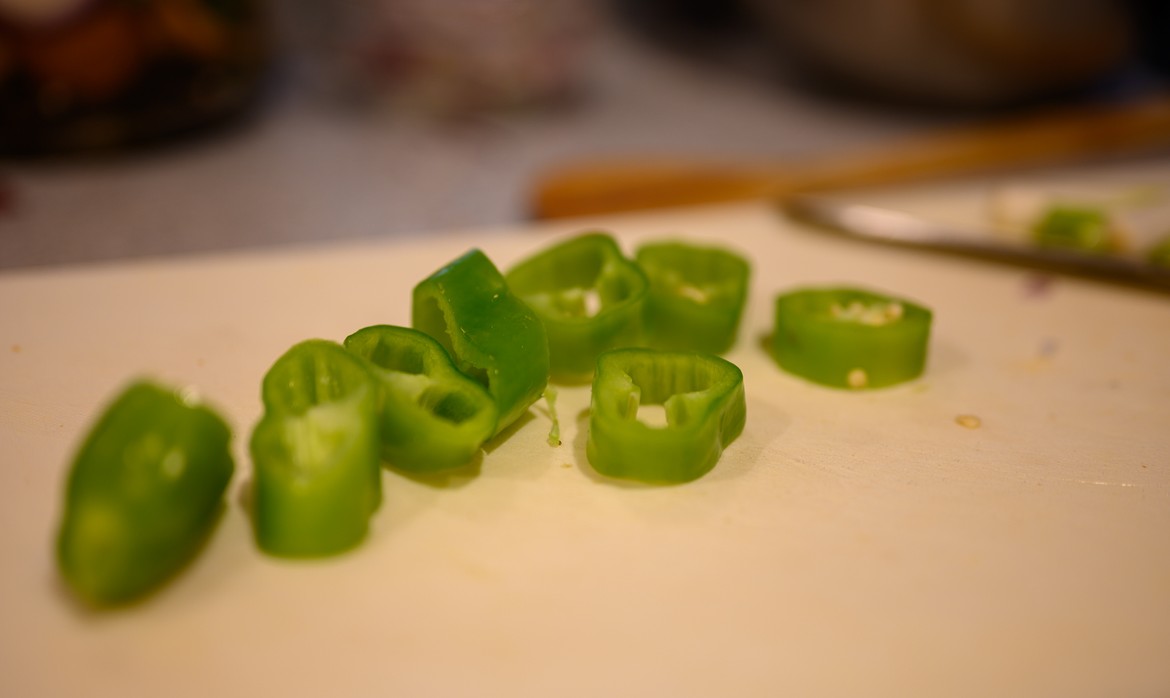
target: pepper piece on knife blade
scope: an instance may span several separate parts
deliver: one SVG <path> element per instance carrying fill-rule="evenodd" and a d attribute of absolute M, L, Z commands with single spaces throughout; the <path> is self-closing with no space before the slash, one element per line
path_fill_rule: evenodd
<path fill-rule="evenodd" d="M 599 353 L 609 349 L 637 345 L 641 338 L 643 304 L 649 284 L 644 273 L 633 261 L 625 257 L 614 239 L 609 234 L 594 232 L 579 235 L 554 245 L 517 264 L 506 273 L 508 286 L 537 313 L 548 332 L 551 379 L 564 383 L 587 382 L 593 373 Z"/>
<path fill-rule="evenodd" d="M 517 420 L 541 397 L 549 378 L 549 345 L 545 329 L 535 312 L 512 292 L 496 267 L 481 250 L 471 250 L 437 271 L 414 287 L 412 305 L 412 326 L 436 339 L 448 352 L 460 371 L 484 385 L 496 403 L 499 414 L 496 435 Z"/>
<path fill-rule="evenodd" d="M 728 351 L 735 342 L 748 291 L 749 265 L 741 256 L 724 249 L 671 241 L 643 245 L 636 251 L 636 260 L 649 278 L 650 286 L 644 309 L 645 340 L 649 346 L 660 349 L 687 350 L 718 354 Z"/>
<path fill-rule="evenodd" d="M 1094 208 L 1063 206 L 1052 206 L 1033 224 L 1032 233 L 1034 241 L 1040 246 L 1062 248 L 1092 253 L 1110 253 L 1118 248 L 1112 222 L 1104 210 Z"/>
<path fill-rule="evenodd" d="M 484 442 L 495 433 L 498 411 L 492 397 L 482 385 L 458 371 L 444 348 L 431 336 L 410 328 L 382 325 L 364 328 L 345 338 L 344 347 L 372 364 L 381 384 L 380 417 L 382 456 L 391 465 L 403 470 L 422 473 L 434 472 L 466 465 L 479 451 Z"/>
<path fill-rule="evenodd" d="M 771 354 L 782 369 L 806 379 L 830 387 L 859 389 L 884 387 L 917 378 L 924 370 L 932 316 L 931 310 L 910 301 L 856 288 L 808 288 L 782 294 L 775 301 L 775 330 L 771 340 Z"/>
<path fill-rule="evenodd" d="M 223 506 L 224 493 L 235 468 L 229 451 L 230 429 L 220 416 L 187 395 L 143 380 L 130 385 L 106 410 L 83 443 L 68 475 L 64 515 L 57 541 L 57 561 L 65 581 L 80 598 L 92 606 L 109 606 L 132 601 L 156 588 L 191 560 L 209 535 Z"/>
<path fill-rule="evenodd" d="M 747 416 L 742 372 L 737 366 L 717 356 L 691 352 L 670 352 L 632 348 L 607 351 L 599 357 L 592 387 L 587 456 L 592 467 L 603 475 L 652 483 L 680 483 L 700 478 L 715 466 L 725 447 L 742 432 Z M 660 406 L 665 414 L 665 425 L 652 425 L 640 418 L 639 408 L 649 405 Z"/>
<path fill-rule="evenodd" d="M 253 514 L 256 541 L 262 550 L 273 555 L 289 557 L 320 557 L 339 553 L 354 547 L 366 537 L 369 518 L 381 503 L 380 445 L 377 421 L 378 381 L 364 361 L 332 341 L 307 339 L 291 348 L 275 362 L 264 378 L 262 392 L 265 414 L 252 433 L 251 450 L 254 465 Z"/>

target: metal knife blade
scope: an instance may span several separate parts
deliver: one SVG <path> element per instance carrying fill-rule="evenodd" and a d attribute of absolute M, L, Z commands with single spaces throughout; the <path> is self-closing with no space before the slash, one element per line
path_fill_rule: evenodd
<path fill-rule="evenodd" d="M 885 208 L 848 202 L 825 196 L 799 195 L 790 197 L 781 202 L 782 209 L 793 220 L 847 237 L 886 244 L 950 253 L 1083 276 L 1088 276 L 1141 285 L 1170 292 L 1170 269 L 1156 266 L 1135 257 L 1119 255 L 1101 255 L 998 240 L 990 232 L 946 226 L 911 214 Z"/>

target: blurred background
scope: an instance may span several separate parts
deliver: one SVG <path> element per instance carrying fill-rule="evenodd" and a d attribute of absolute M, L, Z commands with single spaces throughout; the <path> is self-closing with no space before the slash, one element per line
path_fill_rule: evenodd
<path fill-rule="evenodd" d="M 441 234 L 448 230 L 503 226 L 532 218 L 532 193 L 545 174 L 567 163 L 608 158 L 629 162 L 678 157 L 749 163 L 830 160 L 924 134 L 1032 113 L 1120 105 L 1161 93 L 1170 70 L 1170 3 L 1158 0 L 319 0 L 0 0 L 0 269 L 372 237 Z"/>

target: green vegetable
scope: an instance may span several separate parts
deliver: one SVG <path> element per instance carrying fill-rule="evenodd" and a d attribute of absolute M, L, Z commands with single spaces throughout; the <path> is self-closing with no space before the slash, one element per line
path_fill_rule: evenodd
<path fill-rule="evenodd" d="M 1064 248 L 1088 252 L 1103 253 L 1113 251 L 1116 246 L 1110 220 L 1104 211 L 1098 209 L 1063 206 L 1054 206 L 1046 212 L 1034 226 L 1032 231 L 1035 243 L 1042 246 Z"/>
<path fill-rule="evenodd" d="M 679 242 L 662 242 L 642 246 L 637 250 L 636 259 L 649 278 L 650 288 L 645 305 L 645 336 L 648 344 L 654 348 L 720 353 L 727 351 L 735 342 L 748 291 L 749 265 L 741 256 L 719 248 L 697 246 Z"/>
<path fill-rule="evenodd" d="M 192 559 L 212 530 L 223 505 L 223 496 L 235 468 L 229 451 L 230 429 L 218 414 L 169 389 L 144 381 L 131 384 L 105 411 L 87 437 L 73 463 L 67 481 L 64 514 L 57 541 L 57 563 L 67 584 L 82 600 L 94 606 L 108 606 L 134 600 L 159 586 Z"/>
<path fill-rule="evenodd" d="M 641 337 L 642 307 L 648 285 L 646 276 L 636 264 L 625 257 L 612 237 L 603 233 L 586 233 L 552 246 L 521 262 L 506 274 L 508 286 L 537 312 L 548 333 L 551 376 L 554 381 L 569 383 L 587 381 L 593 372 L 598 354 L 608 349 L 636 345 Z"/>
<path fill-rule="evenodd" d="M 593 468 L 603 475 L 655 483 L 673 483 L 693 480 L 712 470 L 726 446 L 742 432 L 747 417 L 742 372 L 735 365 L 717 356 L 688 352 L 668 352 L 632 348 L 609 351 L 600 355 L 593 381 L 587 456 Z M 646 405 L 660 406 L 665 412 L 666 425 L 650 425 L 639 418 L 639 408 Z"/>
<path fill-rule="evenodd" d="M 366 536 L 369 516 L 380 506 L 381 494 L 380 446 L 377 417 L 379 386 L 368 364 L 336 343 L 323 340 L 309 340 L 296 345 L 278 359 L 265 376 L 262 391 L 265 414 L 253 432 L 250 448 L 254 465 L 253 496 L 255 537 L 260 548 L 269 554 L 291 557 L 317 557 L 339 553 L 355 546 Z"/>
<path fill-rule="evenodd" d="M 1170 268 L 1170 235 L 1163 238 L 1150 249 L 1147 254 L 1147 259 L 1150 264 L 1162 267 Z"/>
<path fill-rule="evenodd" d="M 364 328 L 345 339 L 346 349 L 372 363 L 381 383 L 380 417 L 382 457 L 397 468 L 414 472 L 433 472 L 465 465 L 479 452 L 483 443 L 495 433 L 498 411 L 492 398 L 485 388 L 457 370 L 447 353 L 435 339 L 415 329 L 382 325 Z"/>
<path fill-rule="evenodd" d="M 480 250 L 471 250 L 419 283 L 413 290 L 412 326 L 439 341 L 451 356 L 460 370 L 485 386 L 497 405 L 499 417 L 496 429 L 497 434 L 517 420 L 543 393 L 549 379 L 549 347 L 545 328 L 533 310 L 510 291 L 503 277 L 489 259 Z"/>
<path fill-rule="evenodd" d="M 775 331 L 771 341 L 771 355 L 784 370 L 814 382 L 833 387 L 858 389 L 884 387 L 917 378 L 924 370 L 932 315 L 930 310 L 909 301 L 863 290 L 848 288 L 815 288 L 799 290 L 778 296 L 775 307 Z"/>

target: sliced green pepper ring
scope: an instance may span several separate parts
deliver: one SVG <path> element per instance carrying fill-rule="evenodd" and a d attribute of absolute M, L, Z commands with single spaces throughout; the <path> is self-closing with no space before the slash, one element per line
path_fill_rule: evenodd
<path fill-rule="evenodd" d="M 484 387 L 458 370 L 443 347 L 433 338 L 417 330 L 395 326 L 382 325 L 364 328 L 345 338 L 344 347 L 372 364 L 381 380 L 380 422 L 383 459 L 401 470 L 424 473 L 465 466 L 480 450 L 483 443 L 495 433 L 498 411 L 491 396 Z"/>
<path fill-rule="evenodd" d="M 378 383 L 365 362 L 336 343 L 324 340 L 309 340 L 294 346 L 276 361 L 264 378 L 262 392 L 265 414 L 253 432 L 250 446 L 254 465 L 253 510 L 255 537 L 260 548 L 270 554 L 289 557 L 317 557 L 340 553 L 357 545 L 366 536 L 369 518 L 381 503 L 380 445 L 377 418 Z"/>
<path fill-rule="evenodd" d="M 1107 253 L 1115 250 L 1117 246 L 1112 224 L 1106 213 L 1101 209 L 1063 206 L 1053 206 L 1033 226 L 1032 232 L 1035 243 L 1045 247 L 1054 247 L 1094 253 Z"/>
<path fill-rule="evenodd" d="M 734 344 L 747 297 L 750 267 L 744 258 L 725 249 L 695 245 L 674 241 L 645 244 L 636 251 L 636 260 L 649 278 L 650 288 L 645 305 L 644 320 L 646 341 L 650 346 L 661 349 L 688 350 L 719 354 L 727 351 Z"/>
<path fill-rule="evenodd" d="M 63 578 L 80 598 L 92 606 L 108 606 L 132 601 L 158 587 L 192 559 L 213 528 L 234 468 L 229 448 L 230 429 L 217 413 L 172 390 L 144 380 L 130 385 L 104 412 L 85 440 L 71 468 L 67 482 L 64 514 L 57 542 L 57 559 Z"/>
<path fill-rule="evenodd" d="M 913 379 L 921 375 L 925 366 L 932 315 L 931 310 L 910 301 L 856 288 L 808 288 L 780 295 L 775 304 L 775 331 L 771 340 L 771 354 L 781 368 L 805 379 L 832 387 L 858 389 L 885 387 Z"/>
<path fill-rule="evenodd" d="M 652 483 L 675 483 L 693 480 L 711 471 L 725 448 L 742 432 L 747 416 L 742 372 L 737 366 L 717 356 L 690 352 L 668 352 L 633 348 L 608 351 L 599 356 L 592 389 L 587 456 L 592 467 L 603 475 Z M 665 425 L 651 425 L 639 418 L 639 408 L 648 405 L 661 406 L 665 414 Z"/>
<path fill-rule="evenodd" d="M 608 349 L 636 345 L 640 342 L 642 325 L 642 307 L 648 287 L 646 276 L 634 262 L 624 256 L 615 240 L 608 233 L 593 232 L 582 234 L 554 245 L 521 262 L 508 271 L 506 278 L 509 287 L 536 311 L 548 332 L 551 378 L 562 383 L 587 382 L 593 373 L 599 353 Z"/>
<path fill-rule="evenodd" d="M 480 250 L 471 250 L 420 282 L 413 290 L 412 326 L 437 340 L 449 353 L 459 370 L 484 385 L 495 401 L 499 414 L 496 430 L 497 434 L 525 413 L 529 407 L 541 397 L 549 379 L 549 347 L 545 328 L 533 310 L 510 291 L 503 277 L 491 261 Z"/>

